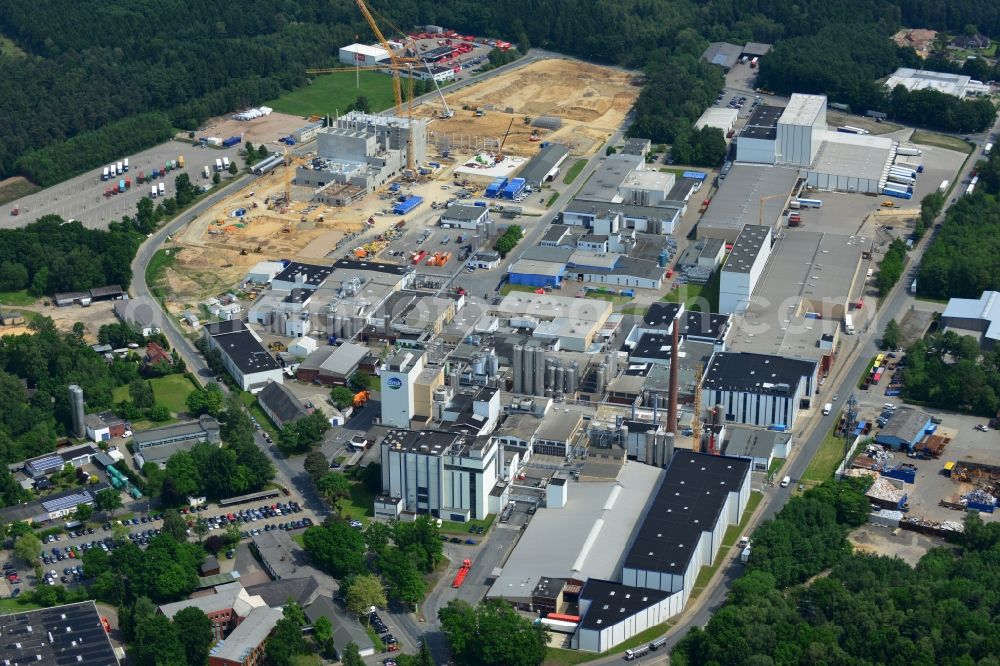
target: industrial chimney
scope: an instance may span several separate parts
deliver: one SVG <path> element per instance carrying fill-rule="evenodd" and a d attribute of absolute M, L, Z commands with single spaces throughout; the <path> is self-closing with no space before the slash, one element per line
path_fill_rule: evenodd
<path fill-rule="evenodd" d="M 679 331 L 680 321 L 679 317 L 675 317 L 672 326 L 672 335 L 671 358 L 669 374 L 669 389 L 667 431 L 668 433 L 677 434 L 678 389 L 679 379 L 678 380 L 679 353 L 678 349 L 679 345 Z"/>

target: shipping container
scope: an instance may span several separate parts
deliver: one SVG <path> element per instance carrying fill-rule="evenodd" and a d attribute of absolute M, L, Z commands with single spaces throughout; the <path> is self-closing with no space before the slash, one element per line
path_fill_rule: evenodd
<path fill-rule="evenodd" d="M 800 198 L 796 200 L 798 204 L 802 207 L 821 208 L 823 203 L 821 200 L 808 199 Z"/>
<path fill-rule="evenodd" d="M 231 147 L 241 143 L 241 138 L 237 136 L 231 136 L 223 141 L 222 144 L 225 147 Z"/>
<path fill-rule="evenodd" d="M 882 194 L 886 196 L 890 196 L 907 200 L 912 199 L 912 193 L 908 191 L 900 189 L 889 187 L 884 187 Z"/>

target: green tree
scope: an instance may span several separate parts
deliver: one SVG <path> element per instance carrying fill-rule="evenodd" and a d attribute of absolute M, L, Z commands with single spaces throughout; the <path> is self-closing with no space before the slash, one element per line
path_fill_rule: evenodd
<path fill-rule="evenodd" d="M 320 616 L 313 625 L 313 638 L 320 652 L 324 657 L 332 659 L 335 653 L 335 649 L 333 637 L 333 629 L 331 621 L 325 616 Z"/>
<path fill-rule="evenodd" d="M 80 504 L 74 512 L 74 519 L 82 523 L 84 523 L 92 517 L 93 513 L 93 507 L 88 504 Z"/>
<path fill-rule="evenodd" d="M 177 630 L 165 616 L 160 614 L 155 614 L 150 618 L 135 625 L 135 640 L 130 653 L 132 662 L 141 666 L 183 666 L 187 665 L 185 647 L 181 641 Z"/>
<path fill-rule="evenodd" d="M 109 518 L 113 516 L 115 512 L 123 507 L 120 491 L 110 488 L 98 492 L 95 496 L 95 502 L 97 509 L 105 513 Z"/>
<path fill-rule="evenodd" d="M 346 591 L 345 598 L 347 609 L 356 616 L 366 615 L 371 607 L 385 608 L 387 602 L 384 585 L 379 577 L 372 574 L 356 576 Z"/>
<path fill-rule="evenodd" d="M 547 631 L 542 627 L 533 625 L 531 621 L 518 614 L 508 603 L 501 599 L 489 599 L 474 608 L 464 601 L 454 600 L 438 612 L 442 628 L 451 648 L 454 659 L 457 664 L 489 666 L 536 666 L 544 660 L 547 644 Z"/>
<path fill-rule="evenodd" d="M 371 521 L 364 531 L 364 539 L 366 544 L 371 551 L 378 553 L 382 551 L 389 543 L 392 537 L 393 532 L 391 527 L 385 523 L 381 522 Z"/>
<path fill-rule="evenodd" d="M 221 176 L 218 172 L 214 172 L 212 176 L 212 184 L 217 185 L 221 183 Z"/>
<path fill-rule="evenodd" d="M 177 612 L 172 619 L 173 624 L 184 650 L 186 657 L 186 663 L 190 666 L 202 666 L 207 663 L 209 648 L 214 641 L 211 622 L 202 610 L 196 607 L 188 607 Z"/>
<path fill-rule="evenodd" d="M 385 548 L 378 558 L 378 566 L 387 584 L 389 593 L 392 598 L 412 606 L 418 604 L 424 597 L 426 593 L 426 584 L 420 572 L 414 563 L 412 558 L 397 547 Z"/>
<path fill-rule="evenodd" d="M 317 483 L 319 479 L 328 473 L 329 469 L 329 465 L 326 457 L 321 451 L 311 451 L 305 455 L 304 464 L 304 469 L 314 483 Z"/>
<path fill-rule="evenodd" d="M 338 409 L 345 409 L 353 404 L 354 392 L 346 387 L 339 386 L 332 389 L 330 395 L 333 402 Z"/>
<path fill-rule="evenodd" d="M 221 412 L 224 402 L 225 396 L 219 388 L 217 384 L 210 383 L 204 388 L 198 388 L 191 392 L 186 399 L 186 405 L 190 413 L 195 416 L 206 414 L 217 416 Z"/>
<path fill-rule="evenodd" d="M 170 535 L 178 541 L 186 540 L 188 527 L 183 517 L 174 509 L 168 509 L 164 512 L 162 532 Z"/>
<path fill-rule="evenodd" d="M 151 407 L 155 404 L 155 398 L 152 387 L 150 382 L 139 379 L 130 383 L 128 388 L 131 401 L 138 409 L 147 409 Z"/>
<path fill-rule="evenodd" d="M 365 663 L 360 655 L 358 647 L 353 641 L 346 645 L 341 658 L 342 666 L 364 666 Z"/>
<path fill-rule="evenodd" d="M 336 578 L 342 578 L 354 574 L 361 574 L 366 571 L 365 548 L 363 538 L 360 532 L 339 521 L 334 521 L 330 525 L 314 526 L 307 529 L 303 535 L 304 546 L 318 565 Z"/>
<path fill-rule="evenodd" d="M 229 166 L 228 171 L 231 175 L 236 175 L 238 172 L 238 168 L 235 162 L 236 161 L 232 161 Z"/>
<path fill-rule="evenodd" d="M 900 332 L 899 327 L 895 319 L 890 319 L 887 323 L 883 333 L 881 344 L 881 349 L 895 349 L 899 347 L 900 337 Z"/>
<path fill-rule="evenodd" d="M 164 405 L 160 404 L 156 404 L 147 410 L 146 414 L 149 419 L 154 422 L 163 422 L 169 420 L 171 417 L 171 411 Z"/>
<path fill-rule="evenodd" d="M 351 489 L 353 484 L 344 474 L 337 472 L 330 472 L 319 479 L 316 483 L 317 488 L 330 506 L 339 514 L 341 511 L 341 503 L 350 496 Z"/>
<path fill-rule="evenodd" d="M 13 550 L 15 557 L 29 565 L 34 565 L 39 561 L 42 545 L 40 539 L 32 533 L 23 535 L 19 537 L 15 540 Z"/>

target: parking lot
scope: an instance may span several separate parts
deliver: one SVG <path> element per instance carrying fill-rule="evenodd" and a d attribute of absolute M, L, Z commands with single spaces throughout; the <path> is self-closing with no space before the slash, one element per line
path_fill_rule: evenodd
<path fill-rule="evenodd" d="M 101 181 L 104 165 L 71 179 L 5 205 L 0 216 L 4 229 L 22 226 L 45 215 L 56 214 L 67 220 L 76 219 L 89 228 L 103 228 L 111 221 L 135 215 L 138 200 L 150 197 L 150 184 L 138 185 L 136 180 L 140 172 L 149 173 L 154 166 L 161 168 L 169 161 L 184 155 L 185 165 L 151 182 L 164 184 L 164 197 L 174 196 L 174 178 L 185 172 L 196 186 L 211 184 L 211 179 L 203 176 L 203 168 L 209 165 L 210 172 L 214 172 L 215 160 L 225 157 L 242 167 L 242 160 L 238 159 L 239 146 L 223 149 L 197 147 L 188 143 L 172 140 L 135 155 L 123 155 L 120 159 L 129 158 L 130 170 L 122 176 L 131 179 L 132 187 L 121 194 L 105 197 L 105 191 L 120 179 Z M 16 217 L 10 213 L 15 207 L 20 211 Z"/>

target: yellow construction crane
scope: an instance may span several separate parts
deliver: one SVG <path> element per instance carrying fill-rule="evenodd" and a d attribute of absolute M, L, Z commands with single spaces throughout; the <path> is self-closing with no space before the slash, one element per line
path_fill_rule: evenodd
<path fill-rule="evenodd" d="M 698 363 L 696 367 L 694 400 L 693 405 L 693 417 L 691 426 L 693 439 L 692 450 L 697 452 L 701 450 L 702 425 L 701 420 L 701 380 L 704 369 L 702 363 Z"/>

